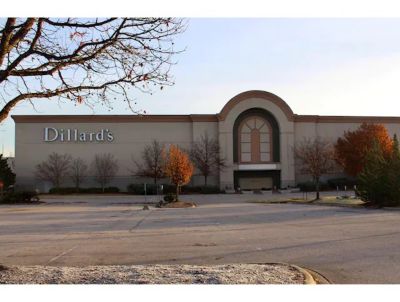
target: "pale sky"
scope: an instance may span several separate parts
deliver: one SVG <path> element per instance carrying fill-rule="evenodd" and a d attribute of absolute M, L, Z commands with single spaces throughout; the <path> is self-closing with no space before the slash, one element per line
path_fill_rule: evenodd
<path fill-rule="evenodd" d="M 187 31 L 176 40 L 178 48 L 188 48 L 185 52 L 176 57 L 178 64 L 172 68 L 176 84 L 150 96 L 138 92 L 135 96 L 138 101 L 137 109 L 146 110 L 148 114 L 185 114 L 218 113 L 229 99 L 241 92 L 255 89 L 268 91 L 278 95 L 286 101 L 296 114 L 400 116 L 400 33 L 400 18 L 394 19 L 280 19 L 276 18 L 262 19 L 207 19 L 189 19 Z M 19 105 L 11 114 L 93 114 L 92 110 L 84 106 L 75 106 L 71 104 L 59 104 L 55 101 L 37 100 L 35 111 L 29 103 Z M 0 127 L 0 137 L 6 156 L 14 153 L 14 122 L 9 118 Z M 96 108 L 94 114 L 130 114 L 124 104 L 115 104 L 113 112 L 101 107 Z"/>

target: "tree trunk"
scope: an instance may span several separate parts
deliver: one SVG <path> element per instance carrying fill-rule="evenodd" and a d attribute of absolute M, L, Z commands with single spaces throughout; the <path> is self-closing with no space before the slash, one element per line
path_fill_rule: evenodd
<path fill-rule="evenodd" d="M 179 199 L 179 185 L 176 185 L 176 200 L 178 203 Z"/>
<path fill-rule="evenodd" d="M 316 200 L 319 200 L 320 198 L 320 184 L 319 179 L 317 179 L 316 184 Z"/>
<path fill-rule="evenodd" d="M 205 177 L 205 187 L 207 187 L 207 175 L 203 176 Z"/>
<path fill-rule="evenodd" d="M 159 195 L 159 189 L 157 183 L 157 177 L 154 177 L 153 181 L 156 189 L 156 195 Z"/>

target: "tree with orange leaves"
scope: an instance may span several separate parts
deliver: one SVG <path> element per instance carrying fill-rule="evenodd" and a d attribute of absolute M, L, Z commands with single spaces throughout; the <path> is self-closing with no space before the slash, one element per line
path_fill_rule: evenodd
<path fill-rule="evenodd" d="M 357 176 L 363 169 L 365 162 L 366 155 L 372 147 L 374 141 L 376 141 L 380 146 L 385 157 L 390 156 L 393 142 L 384 125 L 380 124 L 373 124 L 363 123 L 359 128 L 354 131 L 346 131 L 343 137 L 338 139 L 334 147 L 335 151 L 335 161 L 344 168 L 345 173 L 351 176 Z"/>
<path fill-rule="evenodd" d="M 170 179 L 172 183 L 176 185 L 176 201 L 180 200 L 179 199 L 179 190 L 180 186 L 187 184 L 190 180 L 192 176 L 194 168 L 192 163 L 189 158 L 188 154 L 183 151 L 177 146 L 171 145 L 168 152 L 165 156 L 165 162 L 166 164 L 165 171 L 167 175 Z"/>

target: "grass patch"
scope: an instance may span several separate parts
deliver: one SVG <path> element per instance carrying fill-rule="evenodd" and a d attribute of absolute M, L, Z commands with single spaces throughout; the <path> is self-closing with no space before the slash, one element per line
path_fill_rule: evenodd
<path fill-rule="evenodd" d="M 318 200 L 314 200 L 310 199 L 306 200 L 300 197 L 292 198 L 287 198 L 268 200 L 258 200 L 248 201 L 249 203 L 270 204 L 282 204 L 287 203 L 310 204 L 331 205 L 354 206 L 359 206 L 364 205 L 363 201 L 357 198 L 344 197 L 340 198 L 333 196 L 324 196 Z"/>
<path fill-rule="evenodd" d="M 355 198 L 346 197 L 338 198 L 335 196 L 326 196 L 319 200 L 315 202 L 318 203 L 322 204 L 329 203 L 334 204 L 349 205 L 363 205 L 364 203 L 361 199 Z"/>
<path fill-rule="evenodd" d="M 161 207 L 164 208 L 192 208 L 197 207 L 195 203 L 191 202 L 188 202 L 179 201 L 175 202 L 171 202 Z"/>

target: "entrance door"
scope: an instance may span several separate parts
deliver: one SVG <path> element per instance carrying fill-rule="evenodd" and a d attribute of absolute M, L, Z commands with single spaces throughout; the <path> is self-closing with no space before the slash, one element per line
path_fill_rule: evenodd
<path fill-rule="evenodd" d="M 239 185 L 242 190 L 259 190 L 264 189 L 262 190 L 268 189 L 272 189 L 273 187 L 273 181 L 272 177 L 240 177 L 239 180 Z"/>

